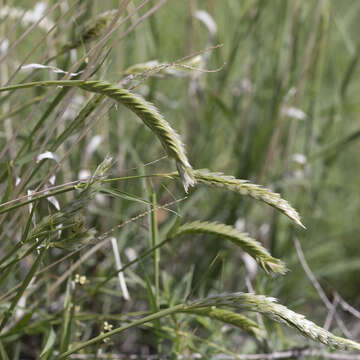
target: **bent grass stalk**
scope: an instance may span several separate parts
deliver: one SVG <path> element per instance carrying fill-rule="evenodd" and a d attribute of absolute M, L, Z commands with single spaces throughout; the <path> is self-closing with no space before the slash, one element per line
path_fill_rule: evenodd
<path fill-rule="evenodd" d="M 97 93 L 107 96 L 122 104 L 137 115 L 152 131 L 159 139 L 168 155 L 176 161 L 176 165 L 184 187 L 187 193 L 189 186 L 194 186 L 196 181 L 193 174 L 193 170 L 186 155 L 185 148 L 180 137 L 153 105 L 145 100 L 141 97 L 132 93 L 125 89 L 116 87 L 115 85 L 102 81 L 64 80 L 66 81 L 43 81 L 14 85 L 0 88 L 0 92 L 11 91 L 19 89 L 41 86 L 45 87 L 52 86 L 78 87 L 90 92 Z"/>

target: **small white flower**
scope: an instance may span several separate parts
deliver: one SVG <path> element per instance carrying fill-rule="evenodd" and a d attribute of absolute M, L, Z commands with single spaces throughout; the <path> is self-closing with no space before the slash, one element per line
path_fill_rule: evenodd
<path fill-rule="evenodd" d="M 105 332 L 110 331 L 113 329 L 113 325 L 108 323 L 107 321 L 104 321 L 104 323 L 103 327 Z"/>
<path fill-rule="evenodd" d="M 81 277 L 79 274 L 76 274 L 75 277 L 75 284 L 85 285 L 83 284 L 85 284 L 87 279 L 86 280 L 86 276 L 82 275 Z"/>

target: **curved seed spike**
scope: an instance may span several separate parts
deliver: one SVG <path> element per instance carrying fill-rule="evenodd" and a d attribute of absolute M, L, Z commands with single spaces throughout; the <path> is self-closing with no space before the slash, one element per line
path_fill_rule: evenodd
<path fill-rule="evenodd" d="M 169 156 L 176 160 L 176 164 L 186 192 L 188 192 L 189 186 L 194 186 L 195 180 L 192 172 L 192 168 L 187 158 L 184 146 L 178 134 L 173 130 L 169 124 L 152 104 L 148 102 L 141 97 L 132 93 L 126 89 L 118 88 L 111 84 L 105 82 L 93 81 L 88 81 L 81 85 L 80 87 L 86 90 L 103 94 L 123 104 L 139 116 L 143 121 L 158 137 Z"/>
<path fill-rule="evenodd" d="M 306 319 L 304 315 L 297 313 L 278 303 L 276 299 L 260 295 L 256 295 L 247 293 L 238 292 L 236 293 L 223 294 L 194 301 L 189 304 L 191 308 L 215 306 L 228 306 L 238 308 L 247 311 L 253 311 L 263 314 L 273 320 L 296 329 L 304 335 L 314 340 L 322 343 L 334 349 L 347 350 L 360 350 L 360 344 L 354 341 L 346 339 L 336 336 L 312 322 Z"/>
<path fill-rule="evenodd" d="M 179 136 L 175 131 L 153 105 L 145 100 L 141 97 L 132 93 L 125 89 L 116 87 L 115 85 L 102 81 L 65 80 L 63 81 L 42 81 L 30 83 L 26 83 L 0 88 L 0 92 L 8 91 L 17 89 L 28 88 L 39 86 L 61 86 L 78 87 L 90 92 L 97 93 L 107 96 L 122 104 L 138 115 L 143 122 L 152 130 L 161 142 L 167 154 L 175 160 L 179 174 L 181 178 L 186 192 L 188 191 L 189 186 L 194 186 L 196 182 L 191 166 L 186 155 L 185 148 Z"/>
<path fill-rule="evenodd" d="M 279 273 L 284 274 L 287 270 L 283 262 L 271 256 L 265 248 L 257 241 L 251 238 L 246 234 L 237 231 L 234 227 L 213 222 L 206 222 L 197 221 L 185 224 L 179 227 L 171 237 L 176 237 L 188 233 L 206 233 L 225 237 L 241 248 L 255 259 L 260 266 L 267 272 Z"/>
<path fill-rule="evenodd" d="M 262 201 L 279 210 L 297 224 L 304 228 L 305 228 L 301 221 L 298 213 L 286 200 L 282 199 L 280 195 L 262 186 L 250 183 L 246 180 L 237 179 L 231 176 L 227 176 L 223 174 L 211 172 L 207 170 L 194 170 L 193 172 L 196 180 L 201 183 L 204 183 L 208 185 L 220 187 L 224 187 L 228 189 L 239 193 L 242 195 L 248 195 L 255 199 Z"/>
<path fill-rule="evenodd" d="M 236 313 L 232 311 L 223 309 L 216 308 L 215 306 L 211 306 L 211 307 L 191 309 L 183 311 L 196 315 L 204 316 L 221 321 L 225 323 L 234 325 L 244 330 L 259 340 L 264 340 L 265 334 L 259 327 L 257 323 L 252 320 L 241 314 Z"/>

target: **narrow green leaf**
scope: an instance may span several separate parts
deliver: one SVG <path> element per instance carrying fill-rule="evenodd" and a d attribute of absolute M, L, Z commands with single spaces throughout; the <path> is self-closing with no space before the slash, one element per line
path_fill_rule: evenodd
<path fill-rule="evenodd" d="M 0 340 L 0 355 L 2 360 L 10 360 L 8 356 L 4 347 L 4 346 Z"/>
<path fill-rule="evenodd" d="M 124 192 L 117 189 L 111 188 L 106 188 L 102 187 L 100 190 L 101 193 L 107 194 L 112 196 L 116 198 L 120 198 L 126 200 L 138 202 L 145 204 L 150 204 L 150 202 L 135 195 Z"/>
<path fill-rule="evenodd" d="M 50 351 L 51 351 L 55 344 L 56 338 L 56 334 L 52 327 L 51 326 L 50 330 L 46 343 L 40 355 L 40 359 L 42 359 L 46 356 L 47 356 Z"/>
<path fill-rule="evenodd" d="M 72 320 L 71 311 L 73 306 L 72 305 L 72 298 L 71 289 L 72 275 L 70 275 L 67 282 L 67 283 L 64 308 L 63 319 L 61 326 L 60 340 L 60 344 L 59 348 L 60 352 L 64 352 L 68 350 L 70 340 L 71 332 L 71 324 Z"/>

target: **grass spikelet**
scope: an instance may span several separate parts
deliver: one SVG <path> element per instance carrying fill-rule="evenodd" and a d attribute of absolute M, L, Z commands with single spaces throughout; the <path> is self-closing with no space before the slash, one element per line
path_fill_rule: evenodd
<path fill-rule="evenodd" d="M 236 293 L 224 294 L 195 301 L 191 303 L 191 307 L 218 306 L 229 306 L 239 308 L 248 311 L 254 311 L 262 314 L 275 321 L 286 325 L 296 329 L 305 336 L 322 343 L 332 348 L 342 350 L 360 350 L 360 344 L 354 341 L 339 337 L 320 327 L 314 323 L 306 319 L 304 315 L 295 312 L 280 304 L 278 304 L 276 299 L 260 295 L 256 295 L 247 293 L 238 292 Z"/>
<path fill-rule="evenodd" d="M 198 182 L 217 187 L 223 187 L 241 194 L 242 195 L 248 195 L 257 200 L 262 201 L 279 210 L 297 224 L 304 228 L 305 228 L 301 221 L 298 213 L 286 200 L 282 199 L 280 195 L 262 186 L 250 183 L 246 180 L 237 179 L 231 176 L 224 175 L 220 173 L 215 173 L 204 170 L 194 170 L 194 174 L 195 178 Z"/>
<path fill-rule="evenodd" d="M 73 201 L 68 204 L 62 211 L 59 211 L 44 218 L 39 222 L 35 228 L 31 230 L 29 238 L 35 238 L 45 234 L 46 236 L 46 232 L 56 228 L 57 226 L 62 225 L 63 228 L 67 228 L 71 227 L 73 233 L 82 233 L 84 222 L 80 213 L 89 203 L 99 191 L 101 184 L 110 168 L 112 163 L 112 158 L 107 156 L 98 166 L 90 179 L 86 182 L 81 182 L 76 187 L 79 191 L 76 195 Z"/>
<path fill-rule="evenodd" d="M 155 76 L 162 76 L 166 75 L 178 77 L 184 76 L 192 72 L 190 70 L 195 70 L 196 66 L 200 65 L 202 57 L 199 55 L 188 60 L 182 62 L 168 63 L 161 63 L 157 60 L 150 61 L 133 65 L 126 69 L 122 74 L 126 76 L 129 75 L 137 76 L 138 75 L 151 74 Z"/>
<path fill-rule="evenodd" d="M 108 83 L 96 81 L 87 81 L 81 88 L 86 90 L 100 93 L 112 98 L 126 106 L 140 117 L 143 121 L 158 137 L 169 156 L 176 160 L 177 169 L 181 177 L 186 192 L 188 191 L 188 187 L 195 185 L 195 180 L 192 172 L 192 168 L 187 158 L 184 146 L 178 134 L 173 130 L 169 124 L 152 104 L 148 102 L 141 97 L 132 93 L 125 89 L 118 88 Z"/>
<path fill-rule="evenodd" d="M 159 139 L 168 155 L 176 161 L 176 165 L 184 187 L 186 192 L 188 192 L 188 188 L 195 185 L 195 179 L 192 168 L 186 155 L 185 148 L 180 137 L 153 105 L 141 97 L 107 82 L 99 81 L 67 80 L 69 81 L 47 81 L 28 83 L 16 85 L 0 88 L 0 92 L 24 88 L 29 88 L 39 86 L 67 86 L 78 87 L 90 92 L 97 93 L 107 96 L 124 105 L 138 116 L 152 131 Z"/>
<path fill-rule="evenodd" d="M 255 259 L 260 266 L 268 273 L 272 272 L 284 274 L 287 270 L 283 262 L 271 256 L 265 248 L 257 241 L 251 238 L 246 234 L 239 232 L 232 226 L 211 222 L 206 222 L 197 221 L 185 224 L 179 227 L 175 233 L 170 236 L 177 237 L 184 234 L 193 233 L 202 233 L 215 235 L 225 237 L 241 248 Z"/>
<path fill-rule="evenodd" d="M 257 323 L 245 316 L 234 312 L 229 310 L 216 308 L 217 307 L 213 306 L 209 307 L 192 309 L 184 311 L 196 315 L 205 316 L 214 319 L 218 320 L 227 324 L 231 324 L 242 329 L 250 334 L 260 340 L 264 339 L 265 334 L 259 327 Z"/>
<path fill-rule="evenodd" d="M 109 170 L 112 164 L 112 157 L 106 156 L 104 160 L 99 164 L 91 177 L 88 181 L 79 183 L 76 187 L 76 189 L 80 190 L 71 206 L 68 207 L 70 212 L 75 212 L 84 207 L 86 203 L 94 197 L 99 190 L 103 180 L 105 179 L 106 174 Z"/>
<path fill-rule="evenodd" d="M 93 41 L 99 39 L 104 32 L 110 24 L 114 16 L 118 10 L 117 9 L 113 9 L 100 14 L 95 20 L 88 23 L 79 34 L 77 39 L 68 44 L 65 44 L 60 51 L 58 55 L 62 54 L 67 51 L 77 48 L 82 45 L 88 44 L 88 43 Z"/>

